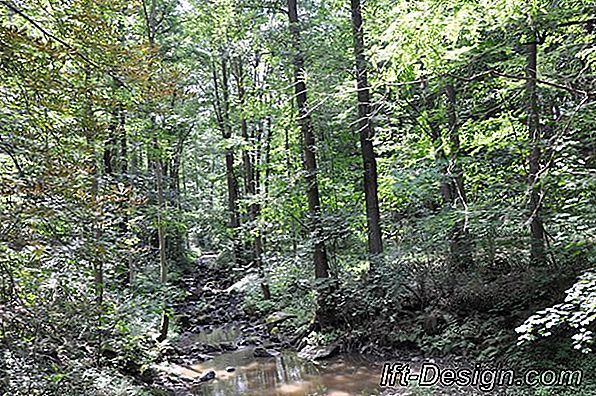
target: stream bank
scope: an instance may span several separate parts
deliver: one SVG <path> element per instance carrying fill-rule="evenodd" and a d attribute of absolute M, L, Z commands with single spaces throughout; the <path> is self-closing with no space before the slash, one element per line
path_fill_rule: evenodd
<path fill-rule="evenodd" d="M 153 383 L 167 395 L 230 396 L 240 395 L 255 396 L 319 396 L 408 395 L 428 394 L 439 395 L 467 395 L 474 394 L 471 389 L 457 389 L 381 388 L 379 384 L 384 360 L 361 354 L 340 354 L 330 353 L 325 359 L 317 360 L 306 359 L 294 350 L 287 336 L 280 333 L 270 334 L 265 319 L 247 313 L 242 308 L 244 289 L 251 280 L 250 275 L 242 278 L 235 275 L 241 271 L 224 271 L 216 266 L 216 255 L 203 255 L 192 270 L 183 274 L 179 286 L 187 291 L 187 298 L 175 307 L 181 329 L 180 336 L 175 343 L 163 347 L 164 352 L 161 361 L 153 367 L 157 373 Z M 419 356 L 414 357 L 403 355 L 401 359 L 412 365 L 413 372 L 418 371 L 423 359 Z M 446 360 L 435 362 L 442 366 L 456 367 L 459 362 Z"/>

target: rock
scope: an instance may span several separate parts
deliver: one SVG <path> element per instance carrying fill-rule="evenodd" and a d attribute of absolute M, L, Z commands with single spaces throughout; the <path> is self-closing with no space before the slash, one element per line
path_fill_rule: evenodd
<path fill-rule="evenodd" d="M 140 378 L 143 382 L 148 383 L 152 383 L 154 379 L 158 377 L 159 373 L 157 369 L 151 366 L 143 365 L 140 369 Z"/>
<path fill-rule="evenodd" d="M 220 348 L 225 351 L 233 351 L 238 349 L 238 347 L 232 342 L 220 342 L 219 345 Z"/>
<path fill-rule="evenodd" d="M 119 356 L 118 352 L 110 346 L 106 346 L 103 346 L 101 350 L 101 356 L 107 359 L 114 359 Z"/>
<path fill-rule="evenodd" d="M 181 328 L 186 328 L 190 327 L 191 323 L 191 317 L 187 315 L 183 314 L 178 316 L 178 321 L 180 324 Z"/>
<path fill-rule="evenodd" d="M 212 355 L 208 355 L 205 353 L 200 353 L 196 356 L 200 359 L 204 362 L 204 361 L 213 359 L 213 357 Z"/>
<path fill-rule="evenodd" d="M 122 370 L 126 373 L 130 375 L 138 375 L 140 374 L 141 364 L 137 362 L 132 359 L 127 358 L 123 358 L 120 362 Z"/>
<path fill-rule="evenodd" d="M 261 341 L 260 337 L 256 336 L 248 336 L 240 341 L 241 344 L 244 345 L 257 345 L 261 343 Z"/>
<path fill-rule="evenodd" d="M 250 274 L 245 277 L 239 281 L 235 283 L 226 289 L 225 288 L 225 292 L 229 293 L 236 292 L 242 292 L 246 290 L 250 285 L 255 284 L 258 282 L 258 276 L 255 274 Z"/>
<path fill-rule="evenodd" d="M 159 360 L 163 360 L 170 359 L 181 354 L 180 350 L 172 345 L 168 344 L 165 344 L 160 347 L 158 358 Z"/>
<path fill-rule="evenodd" d="M 277 325 L 290 319 L 297 318 L 297 316 L 293 314 L 289 314 L 284 312 L 279 311 L 281 312 L 276 312 L 270 315 L 266 318 L 266 322 L 267 326 L 270 330 L 275 327 Z"/>
<path fill-rule="evenodd" d="M 440 315 L 435 312 L 429 314 L 424 318 L 423 327 L 424 330 L 427 335 L 436 335 L 440 333 L 440 329 L 444 322 L 444 318 Z"/>
<path fill-rule="evenodd" d="M 270 337 L 270 341 L 277 343 L 280 343 L 281 341 L 280 336 L 279 338 L 279 334 L 272 334 Z"/>
<path fill-rule="evenodd" d="M 325 347 L 311 346 L 307 346 L 302 349 L 298 354 L 298 356 L 304 359 L 311 360 L 321 360 L 330 358 L 338 354 L 340 350 L 340 346 L 337 342 Z"/>
<path fill-rule="evenodd" d="M 212 380 L 216 377 L 216 374 L 214 370 L 208 370 L 200 375 L 198 378 L 199 382 L 206 382 Z"/>
<path fill-rule="evenodd" d="M 226 372 L 230 373 L 235 371 L 237 369 L 234 367 L 230 366 L 225 368 Z"/>
<path fill-rule="evenodd" d="M 280 354 L 279 353 L 279 352 L 274 350 L 266 349 L 262 347 L 258 347 L 254 349 L 253 355 L 256 357 L 260 357 L 267 358 L 274 357 Z"/>
<path fill-rule="evenodd" d="M 205 352 L 212 353 L 219 353 L 224 351 L 220 345 L 221 344 L 205 344 L 203 345 L 203 349 Z"/>
<path fill-rule="evenodd" d="M 183 364 L 185 362 L 183 358 L 180 356 L 173 356 L 168 360 L 172 363 L 179 364 Z"/>

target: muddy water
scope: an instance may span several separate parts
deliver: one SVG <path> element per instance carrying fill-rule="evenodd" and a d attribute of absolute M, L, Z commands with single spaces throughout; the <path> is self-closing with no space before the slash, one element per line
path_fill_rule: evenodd
<path fill-rule="evenodd" d="M 262 396 L 352 396 L 380 394 L 379 379 L 381 368 L 359 356 L 344 356 L 318 364 L 303 360 L 292 352 L 285 352 L 274 358 L 254 358 L 252 347 L 242 350 L 221 355 L 212 360 L 189 367 L 178 367 L 174 372 L 179 376 L 189 378 L 197 378 L 202 371 L 215 370 L 217 375 L 215 380 L 192 387 L 190 394 L 204 396 L 233 396 L 237 395 Z M 235 368 L 235 372 L 227 373 L 226 368 L 231 366 Z"/>

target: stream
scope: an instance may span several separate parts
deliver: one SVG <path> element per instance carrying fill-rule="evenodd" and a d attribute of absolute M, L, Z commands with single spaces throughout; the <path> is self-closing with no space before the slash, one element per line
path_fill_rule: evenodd
<path fill-rule="evenodd" d="M 244 291 L 237 286 L 247 282 L 247 277 L 240 280 L 231 278 L 230 272 L 220 271 L 213 265 L 214 257 L 202 257 L 193 270 L 182 277 L 181 286 L 187 290 L 189 297 L 174 308 L 181 319 L 181 332 L 167 354 L 154 367 L 157 371 L 154 380 L 155 385 L 170 395 L 227 396 L 320 396 L 419 395 L 419 389 L 403 388 L 383 389 L 379 385 L 383 362 L 358 354 L 343 354 L 315 361 L 298 356 L 283 336 L 271 335 L 263 318 L 243 312 L 242 305 Z M 471 394 L 452 392 L 448 394 Z"/>
<path fill-rule="evenodd" d="M 195 380 L 203 373 L 213 369 L 217 377 L 213 380 L 191 386 L 188 394 L 204 396 L 232 396 L 236 395 L 259 396 L 355 396 L 380 394 L 379 381 L 380 368 L 358 355 L 345 355 L 319 363 L 315 363 L 299 358 L 295 352 L 285 351 L 278 356 L 270 358 L 254 358 L 252 348 L 246 348 L 235 352 L 225 353 L 205 362 L 190 366 L 172 365 L 169 369 L 172 374 L 189 380 Z M 225 370 L 229 367 L 235 367 L 233 373 Z"/>

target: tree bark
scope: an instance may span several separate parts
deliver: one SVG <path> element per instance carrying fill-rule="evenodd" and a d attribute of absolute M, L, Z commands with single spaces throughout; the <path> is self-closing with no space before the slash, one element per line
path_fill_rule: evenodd
<path fill-rule="evenodd" d="M 153 137 L 152 143 L 157 157 L 153 159 L 148 150 L 148 163 L 153 165 L 153 170 L 156 178 L 157 196 L 158 201 L 157 216 L 158 245 L 159 249 L 160 275 L 160 281 L 165 290 L 167 283 L 167 279 L 168 267 L 166 251 L 166 230 L 162 216 L 162 210 L 166 208 L 164 194 L 163 167 L 163 163 L 160 157 L 160 147 L 157 132 L 157 127 L 155 118 L 151 116 L 151 130 Z M 157 23 L 156 19 L 157 9 L 157 0 L 151 0 L 149 9 L 146 4 L 147 0 L 143 0 L 142 3 L 146 24 L 149 45 L 152 51 L 155 49 L 155 40 L 157 32 Z M 167 313 L 167 304 L 164 302 L 158 338 L 159 343 L 167 338 L 169 323 L 169 317 Z"/>
<path fill-rule="evenodd" d="M 158 209 L 157 214 L 159 251 L 160 271 L 160 281 L 164 287 L 167 283 L 168 266 L 166 252 L 166 230 L 162 216 L 162 210 L 165 209 L 165 201 L 163 187 L 163 169 L 162 160 L 159 158 L 154 161 L 156 178 L 158 201 Z M 169 315 L 163 310 L 159 335 L 157 339 L 161 342 L 167 338 L 169 323 Z M 158 148 L 157 137 L 154 142 L 157 150 Z"/>
<path fill-rule="evenodd" d="M 302 133 L 304 156 L 304 165 L 306 176 L 306 183 L 310 221 L 311 233 L 314 238 L 314 254 L 315 278 L 329 278 L 329 269 L 320 215 L 321 215 L 320 198 L 317 177 L 316 142 L 307 101 L 307 89 L 305 80 L 304 55 L 301 46 L 301 39 L 296 0 L 288 0 L 288 10 L 290 30 L 294 52 L 293 62 L 295 94 L 298 111 L 298 123 Z"/>
<path fill-rule="evenodd" d="M 352 27 L 353 31 L 358 103 L 358 124 L 364 169 L 364 187 L 367 219 L 368 251 L 373 256 L 382 253 L 383 249 L 380 221 L 380 216 L 378 196 L 377 165 L 373 145 L 374 131 L 370 111 L 370 92 L 367 75 L 367 68 L 364 50 L 364 33 L 362 23 L 361 5 L 360 0 L 351 0 Z"/>
<path fill-rule="evenodd" d="M 535 38 L 532 43 L 527 44 L 527 66 L 526 71 L 528 79 L 526 86 L 526 90 L 528 109 L 528 117 L 527 121 L 529 137 L 530 151 L 528 158 L 529 168 L 528 183 L 530 194 L 530 198 L 528 210 L 530 229 L 531 244 L 530 249 L 530 259 L 532 264 L 539 265 L 544 264 L 546 259 L 545 250 L 545 232 L 541 216 L 542 204 L 542 191 L 538 180 L 540 171 L 541 153 L 541 133 L 538 104 L 537 87 L 537 62 L 538 44 Z"/>
<path fill-rule="evenodd" d="M 227 61 L 222 58 L 221 63 L 222 82 L 221 95 L 219 91 L 219 84 L 215 67 L 213 67 L 213 77 L 215 94 L 216 98 L 215 103 L 215 108 L 219 125 L 223 139 L 228 140 L 232 137 L 229 119 L 229 94 Z M 225 154 L 226 175 L 228 195 L 229 226 L 233 231 L 234 237 L 240 225 L 240 220 L 238 210 L 238 186 L 234 170 L 234 151 L 232 147 L 227 147 Z"/>
<path fill-rule="evenodd" d="M 447 110 L 449 131 L 450 153 L 449 173 L 451 176 L 452 181 L 451 192 L 451 198 L 454 204 L 465 207 L 467 204 L 467 200 L 464 187 L 463 174 L 459 159 L 460 146 L 459 131 L 459 124 L 457 114 L 456 92 L 454 86 L 449 83 L 445 85 L 445 90 L 447 98 Z"/>
<path fill-rule="evenodd" d="M 261 282 L 261 288 L 265 301 L 271 298 L 270 288 L 265 279 L 265 275 L 262 263 L 263 246 L 261 234 L 257 226 L 257 221 L 260 211 L 260 205 L 256 202 L 257 184 L 257 179 L 254 165 L 259 162 L 253 161 L 255 148 L 251 148 L 246 117 L 242 114 L 241 119 L 241 135 L 244 141 L 244 148 L 242 152 L 245 175 L 245 190 L 247 198 L 250 200 L 249 209 L 249 220 L 253 228 L 257 230 L 252 242 L 253 258 L 253 262 L 258 271 Z M 245 102 L 244 73 L 241 61 L 239 59 L 237 67 L 237 86 L 240 105 L 243 109 Z"/>
<path fill-rule="evenodd" d="M 265 144 L 263 160 L 264 174 L 263 179 L 263 186 L 265 198 L 268 198 L 269 192 L 269 187 L 271 175 L 271 170 L 270 161 L 271 153 L 272 127 L 272 123 L 271 116 L 266 116 L 266 125 Z"/>
<path fill-rule="evenodd" d="M 119 114 L 121 131 L 120 144 L 120 172 L 125 176 L 128 172 L 129 161 L 128 158 L 128 142 L 127 135 L 125 127 L 126 121 L 126 115 L 122 105 L 119 105 Z"/>
<path fill-rule="evenodd" d="M 443 145 L 441 128 L 438 122 L 433 117 L 430 113 L 428 120 L 429 133 L 433 146 L 434 154 L 440 177 L 440 190 L 444 205 L 446 206 L 450 205 L 453 200 L 454 193 L 452 188 L 452 184 L 448 175 L 448 165 L 449 161 Z M 423 85 L 423 90 L 424 100 L 426 107 L 429 111 L 437 107 L 437 102 L 429 92 L 425 82 Z"/>
<path fill-rule="evenodd" d="M 87 167 L 91 170 L 90 203 L 90 230 L 93 237 L 93 243 L 90 247 L 91 262 L 93 267 L 95 300 L 97 312 L 97 323 L 98 341 L 96 359 L 96 363 L 99 367 L 101 363 L 101 353 L 104 336 L 104 332 L 101 326 L 105 308 L 103 303 L 104 301 L 105 281 L 104 276 L 104 257 L 99 248 L 102 238 L 102 229 L 101 225 L 103 212 L 99 199 L 100 185 L 98 166 L 96 160 L 96 153 L 95 144 L 97 137 L 96 129 L 97 127 L 93 116 L 92 105 L 92 100 L 90 96 L 90 91 L 87 91 L 84 112 L 83 124 L 85 128 L 86 141 L 89 152 L 89 157 L 87 161 Z M 85 69 L 85 83 L 90 75 L 89 71 Z"/>
<path fill-rule="evenodd" d="M 449 189 L 451 201 L 449 203 L 455 207 L 463 210 L 465 218 L 457 220 L 450 232 L 450 259 L 452 267 L 461 270 L 468 268 L 473 263 L 472 241 L 469 232 L 468 222 L 467 201 L 464 185 L 463 172 L 459 159 L 460 146 L 459 131 L 460 126 L 458 121 L 457 112 L 456 92 L 454 87 L 451 83 L 447 83 L 445 87 L 445 91 L 447 99 L 447 111 L 449 132 L 450 154 L 448 169 L 448 173 L 451 177 Z"/>

